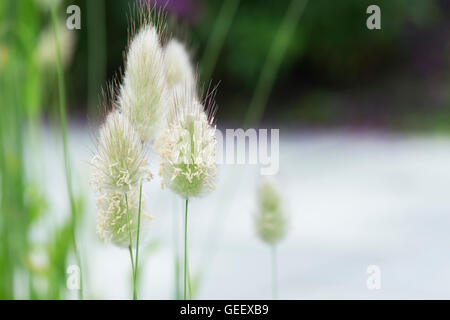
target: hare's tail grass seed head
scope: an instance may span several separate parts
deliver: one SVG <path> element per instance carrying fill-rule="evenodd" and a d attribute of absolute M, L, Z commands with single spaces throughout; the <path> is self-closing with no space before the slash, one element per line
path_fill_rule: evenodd
<path fill-rule="evenodd" d="M 148 159 L 146 156 L 145 147 L 141 142 L 140 138 L 137 132 L 126 118 L 116 109 L 111 112 L 107 117 L 105 122 L 100 129 L 97 148 L 97 153 L 92 160 L 94 168 L 93 171 L 93 184 L 98 193 L 109 192 L 115 192 L 126 193 L 143 182 L 151 179 L 151 174 L 148 168 Z"/>
<path fill-rule="evenodd" d="M 154 138 L 157 133 L 161 130 L 161 124 L 164 123 L 168 93 L 165 69 L 164 68 L 164 56 L 159 35 L 156 27 L 151 24 L 144 24 L 131 40 L 126 57 L 126 62 L 124 75 L 118 99 L 118 104 L 125 115 L 136 129 L 140 136 L 142 141 L 148 141 Z"/>
<path fill-rule="evenodd" d="M 155 146 L 161 159 L 160 168 L 160 175 L 162 178 L 162 185 L 168 187 L 173 191 L 183 197 L 188 198 L 200 195 L 216 188 L 214 183 L 216 172 L 215 148 L 216 144 L 214 119 L 205 113 L 204 107 L 198 100 L 195 93 L 188 88 L 177 92 L 178 96 L 174 98 L 171 112 L 172 116 L 167 127 L 155 142 Z"/>
<path fill-rule="evenodd" d="M 180 100 L 184 97 L 189 97 L 194 94 L 197 98 L 197 85 L 196 87 L 197 78 L 193 69 L 191 60 L 185 46 L 182 43 L 175 39 L 171 39 L 167 44 L 164 49 L 165 68 L 166 72 L 167 82 L 169 90 L 169 95 L 167 120 L 170 122 L 172 120 L 174 111 L 175 110 L 174 106 L 180 105 L 181 101 Z M 190 94 L 186 94 L 187 91 Z"/>
<path fill-rule="evenodd" d="M 125 247 L 130 244 L 130 233 L 134 240 L 137 232 L 139 201 L 139 189 L 142 182 L 150 180 L 152 176 L 148 168 L 148 159 L 138 134 L 124 116 L 115 108 L 108 115 L 104 123 L 101 127 L 98 139 L 97 152 L 92 161 L 93 165 L 93 185 L 98 194 L 97 201 L 97 232 L 100 238 L 105 241 L 111 240 L 116 245 Z M 142 226 L 146 226 L 145 201 L 141 198 Z"/>
<path fill-rule="evenodd" d="M 97 232 L 101 240 L 106 242 L 111 241 L 116 245 L 122 247 L 128 247 L 130 244 L 130 234 L 132 239 L 136 239 L 138 227 L 139 193 L 139 187 L 135 187 L 127 193 L 126 198 L 124 193 L 114 192 L 106 192 L 100 195 L 97 199 Z M 152 217 L 146 213 L 145 199 L 141 199 L 141 230 L 147 228 L 147 223 Z M 136 247 L 136 241 L 131 244 Z"/>
<path fill-rule="evenodd" d="M 185 46 L 179 41 L 175 39 L 171 39 L 164 48 L 165 70 L 166 68 L 167 81 L 169 89 L 172 89 L 178 86 L 186 87 L 191 88 L 195 91 L 196 85 L 196 78 L 194 70 L 192 66 L 191 59 L 187 51 Z"/>
<path fill-rule="evenodd" d="M 265 242 L 269 244 L 274 244 L 280 241 L 286 235 L 288 219 L 283 209 L 281 197 L 276 183 L 272 179 L 264 178 L 259 185 L 258 194 L 258 212 L 255 219 L 256 230 L 259 237 Z"/>

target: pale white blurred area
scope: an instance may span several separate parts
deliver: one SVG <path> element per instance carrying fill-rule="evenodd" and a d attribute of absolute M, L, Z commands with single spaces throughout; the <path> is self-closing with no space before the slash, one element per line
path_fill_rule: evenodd
<path fill-rule="evenodd" d="M 278 259 L 279 299 L 394 299 L 401 298 L 450 299 L 450 214 L 450 138 L 443 136 L 405 135 L 370 132 L 340 131 L 319 132 L 309 131 L 285 131 L 280 128 L 280 169 L 276 176 L 290 220 L 290 227 L 285 239 L 277 245 Z M 256 237 L 253 221 L 257 208 L 256 190 L 260 178 L 258 165 L 221 165 L 218 169 L 217 188 L 210 195 L 189 200 L 189 258 L 191 277 L 201 276 L 197 299 L 271 299 L 271 280 L 270 249 Z M 88 299 L 129 299 L 131 295 L 131 268 L 128 250 L 101 243 L 95 233 L 95 195 L 90 187 L 91 169 L 89 162 L 95 147 L 92 128 L 73 126 L 68 134 L 76 193 L 83 196 L 85 208 L 83 224 L 78 232 L 79 246 L 82 257 L 85 294 Z M 158 157 L 151 151 L 150 156 L 151 170 L 156 178 L 144 186 L 149 212 L 153 215 L 146 245 L 141 247 L 140 260 L 142 266 L 140 299 L 174 299 L 174 273 L 175 239 L 178 239 L 178 251 L 182 259 L 184 201 L 167 190 L 162 190 L 158 176 Z M 45 239 L 53 224 L 62 223 L 69 213 L 63 166 L 61 139 L 58 133 L 47 128 L 43 133 L 43 143 L 37 156 L 43 159 L 39 171 L 49 195 L 49 215 L 32 230 L 35 240 Z M 378 265 L 381 271 L 381 290 L 367 290 L 368 265 Z"/>

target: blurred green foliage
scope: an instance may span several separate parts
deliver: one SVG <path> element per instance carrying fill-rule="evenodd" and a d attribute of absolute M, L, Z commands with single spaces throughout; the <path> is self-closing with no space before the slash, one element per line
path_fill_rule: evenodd
<path fill-rule="evenodd" d="M 286 119 L 316 122 L 318 110 L 303 105 L 311 105 L 314 101 L 306 101 L 312 92 L 322 92 L 327 96 L 334 95 L 333 90 L 348 88 L 359 90 L 361 85 L 377 78 L 395 76 L 396 69 L 410 66 L 414 48 L 411 42 L 417 34 L 434 31 L 433 27 L 444 21 L 449 14 L 444 0 L 343 0 L 337 1 L 315 0 L 308 2 L 304 13 L 294 30 L 276 77 L 272 94 L 270 95 L 268 112 L 279 120 Z M 202 78 L 202 58 L 223 7 L 223 0 L 202 1 L 170 0 L 167 6 L 169 20 L 176 20 L 178 27 L 168 29 L 167 34 L 181 34 L 194 51 L 194 61 L 198 62 L 201 80 L 205 84 L 221 82 L 217 97 L 219 104 L 227 107 L 219 108 L 219 115 L 222 121 L 238 121 L 243 118 L 261 74 L 264 62 L 291 1 L 239 1 L 236 13 L 230 16 L 231 22 L 218 57 L 211 79 Z M 100 50 L 97 58 L 106 60 L 106 78 L 111 80 L 123 67 L 123 53 L 127 45 L 128 25 L 130 18 L 130 8 L 138 1 L 131 0 L 105 4 L 105 24 L 106 50 Z M 94 71 L 88 69 L 89 38 L 90 28 L 85 14 L 82 19 L 83 29 L 76 31 L 78 40 L 74 60 L 69 69 L 69 105 L 72 109 L 85 110 L 89 91 L 92 99 L 94 89 L 88 89 L 89 81 L 85 78 Z M 367 7 L 375 3 L 381 7 L 382 30 L 374 31 L 366 29 Z M 330 107 L 334 110 L 327 111 L 327 106 L 318 106 L 324 116 L 323 125 L 333 122 L 333 118 L 326 117 L 325 113 L 343 115 L 353 112 L 345 101 Z M 78 0 L 82 13 L 89 10 L 88 1 Z M 192 6 L 186 14 L 180 14 L 174 7 Z M 352 121 L 341 116 L 336 118 L 341 123 Z M 392 116 L 406 117 L 408 110 Z M 105 78 L 104 73 L 100 67 L 98 79 Z M 300 119 L 292 115 L 302 115 Z M 373 81 L 372 87 L 378 85 Z M 161 4 L 167 1 L 156 1 Z"/>
<path fill-rule="evenodd" d="M 436 1 L 408 0 L 343 0 L 337 1 L 316 0 L 309 1 L 294 36 L 295 41 L 291 42 L 283 63 L 283 74 L 292 73 L 295 66 L 306 60 L 321 72 L 320 77 L 332 76 L 341 79 L 358 72 L 364 72 L 366 67 L 389 57 L 402 49 L 396 41 L 408 28 L 416 26 L 423 27 L 435 20 L 439 13 Z M 259 75 L 261 66 L 287 7 L 290 1 L 242 1 L 241 5 L 230 31 L 218 68 L 221 73 L 232 77 L 251 89 Z M 208 14 L 202 22 L 194 28 L 196 35 L 201 43 L 207 38 L 209 27 L 213 23 L 220 1 L 208 2 L 209 6 Z M 372 4 L 378 4 L 382 9 L 382 32 L 370 32 L 366 27 L 366 8 Z"/>
<path fill-rule="evenodd" d="M 35 224 L 49 216 L 51 211 L 47 201 L 48 195 L 42 185 L 39 167 L 43 160 L 40 150 L 41 140 L 41 126 L 44 96 L 49 93 L 44 89 L 55 87 L 55 82 L 45 76 L 52 73 L 48 66 L 43 64 L 38 50 L 42 32 L 48 25 L 48 8 L 43 1 L 25 0 L 21 1 L 0 1 L 0 106 L 2 113 L 0 120 L 0 240 L 0 299 L 28 298 L 35 299 L 60 299 L 68 296 L 65 285 L 66 267 L 73 249 L 73 220 L 69 219 L 61 226 L 54 224 L 48 232 L 49 237 L 42 242 L 32 238 L 32 229 Z M 42 256 L 43 264 L 35 261 L 34 256 Z M 33 157 L 31 162 L 27 158 L 31 153 Z M 56 108 L 49 108 L 52 112 Z"/>

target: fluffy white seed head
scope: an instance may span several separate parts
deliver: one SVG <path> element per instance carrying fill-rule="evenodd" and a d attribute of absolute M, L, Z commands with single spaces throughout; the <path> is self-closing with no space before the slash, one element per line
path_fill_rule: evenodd
<path fill-rule="evenodd" d="M 270 244 L 274 244 L 281 240 L 285 236 L 287 229 L 287 224 L 288 220 L 282 207 L 282 200 L 276 184 L 273 180 L 266 178 L 261 183 L 259 187 L 258 194 L 259 205 L 258 212 L 255 219 L 256 230 L 259 237 L 265 242 Z"/>
<path fill-rule="evenodd" d="M 97 148 L 97 153 L 92 160 L 93 166 L 93 185 L 99 193 L 112 192 L 126 193 L 147 180 L 151 180 L 151 174 L 147 167 L 148 161 L 143 145 L 137 132 L 130 123 L 126 117 L 117 110 L 113 110 L 107 117 L 105 122 L 100 129 Z"/>
<path fill-rule="evenodd" d="M 165 111 L 167 109 L 168 93 L 165 68 L 164 67 L 164 56 L 159 37 L 156 28 L 150 25 L 144 25 L 131 41 L 127 54 L 127 59 L 123 81 L 118 98 L 118 102 L 125 115 L 136 129 L 143 141 L 148 141 L 154 138 L 156 134 L 160 131 L 164 123 Z"/>
<path fill-rule="evenodd" d="M 196 93 L 196 79 L 189 55 L 184 45 L 176 39 L 171 39 L 164 49 L 165 66 L 169 93 L 168 111 L 167 118 L 169 123 L 173 120 L 175 105 L 181 105 L 185 102 L 179 101 L 185 97 L 191 97 L 191 94 L 185 94 L 185 92 Z M 186 105 L 190 103 L 190 101 L 186 101 Z"/>
<path fill-rule="evenodd" d="M 185 47 L 182 43 L 175 39 L 171 39 L 167 44 L 164 49 L 164 55 L 166 72 L 169 89 L 172 89 L 177 86 L 187 87 L 191 88 L 195 91 L 196 81 L 195 74 L 192 65 L 191 60 L 187 51 Z"/>
<path fill-rule="evenodd" d="M 133 247 L 136 245 L 138 223 L 139 201 L 139 187 L 131 189 L 127 194 L 115 192 L 106 192 L 97 198 L 97 233 L 101 240 L 106 242 L 111 241 L 118 246 L 123 247 L 128 247 L 130 243 L 130 234 Z M 145 211 L 146 209 L 144 195 L 141 201 L 141 224 L 140 226 L 142 231 L 148 227 L 147 222 L 152 219 Z M 144 231 L 139 234 L 145 234 Z"/>
<path fill-rule="evenodd" d="M 155 147 L 161 159 L 160 168 L 160 175 L 162 178 L 162 187 L 166 186 L 176 193 L 186 198 L 200 195 L 215 188 L 214 180 L 216 173 L 215 144 L 216 146 L 215 127 L 212 123 L 214 119 L 209 119 L 203 110 L 202 104 L 196 99 L 196 95 L 188 90 L 178 92 L 182 95 L 175 98 L 173 107 L 172 116 L 167 127 L 158 138 L 155 143 Z"/>

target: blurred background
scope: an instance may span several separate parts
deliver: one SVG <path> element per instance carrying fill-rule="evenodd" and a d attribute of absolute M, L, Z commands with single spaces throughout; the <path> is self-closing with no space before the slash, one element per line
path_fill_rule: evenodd
<path fill-rule="evenodd" d="M 279 297 L 289 299 L 329 298 L 450 298 L 450 257 L 448 249 L 450 166 L 450 0 L 297 0 L 271 1 L 225 0 L 155 0 L 150 3 L 166 14 L 165 40 L 173 36 L 183 40 L 190 50 L 203 88 L 216 86 L 217 128 L 280 128 L 280 169 L 276 177 L 291 224 L 285 240 L 279 244 Z M 104 113 L 101 94 L 108 82 L 121 73 L 133 11 L 149 1 L 61 0 L 9 0 L 0 2 L 0 252 L 0 299 L 15 299 L 130 298 L 130 269 L 127 251 L 100 242 L 95 235 L 95 201 L 89 182 L 96 132 Z M 220 165 L 217 188 L 211 195 L 191 202 L 190 265 L 194 299 L 271 299 L 270 250 L 256 237 L 253 222 L 258 207 L 256 193 L 260 177 L 258 166 Z M 179 297 L 175 259 L 181 251 L 183 201 L 161 188 L 158 177 L 144 187 L 154 219 L 142 259 L 141 298 L 170 299 Z M 83 295 L 66 287 L 69 265 L 81 265 Z M 366 8 L 373 3 L 381 7 L 381 30 L 368 30 Z M 378 265 L 381 270 L 381 290 L 369 290 L 366 286 L 368 265 Z M 67 8 L 74 3 L 81 11 L 81 30 L 66 29 Z M 151 172 L 158 173 L 158 161 L 151 161 Z"/>

